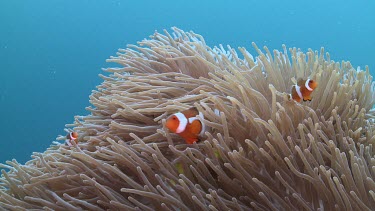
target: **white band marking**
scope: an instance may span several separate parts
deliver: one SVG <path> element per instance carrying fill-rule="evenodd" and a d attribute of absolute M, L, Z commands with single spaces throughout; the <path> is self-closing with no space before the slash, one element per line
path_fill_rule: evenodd
<path fill-rule="evenodd" d="M 71 135 L 73 135 L 72 131 L 70 134 L 70 138 L 71 140 L 75 140 L 76 138 Z"/>
<path fill-rule="evenodd" d="M 305 86 L 309 91 L 313 91 L 313 90 L 309 85 L 310 79 L 308 79 L 307 81 L 306 79 Z"/>
<path fill-rule="evenodd" d="M 179 124 L 178 128 L 176 129 L 176 133 L 180 133 L 184 131 L 187 125 L 188 121 L 184 114 L 180 113 L 182 112 L 177 112 L 179 113 L 174 114 L 178 119 L 180 123 Z"/>
<path fill-rule="evenodd" d="M 198 120 L 200 120 L 196 117 L 190 117 L 188 120 L 188 121 L 190 125 L 193 121 Z"/>
<path fill-rule="evenodd" d="M 302 92 L 301 94 L 300 86 L 296 85 L 295 84 L 295 88 L 298 95 L 300 99 L 303 99 Z"/>

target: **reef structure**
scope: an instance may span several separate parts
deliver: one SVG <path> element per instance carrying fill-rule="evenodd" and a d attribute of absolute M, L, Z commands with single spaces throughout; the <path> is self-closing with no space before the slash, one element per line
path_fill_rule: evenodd
<path fill-rule="evenodd" d="M 209 48 L 201 35 L 172 28 L 172 32 L 156 33 L 135 45 L 129 45 L 107 61 L 116 63 L 122 67 L 104 69 L 110 74 L 99 76 L 104 80 L 90 96 L 89 116 L 76 116 L 73 124 L 67 125 L 66 132 L 76 131 L 79 135 L 77 144 L 70 146 L 55 143 L 43 153 L 34 153 L 31 160 L 22 166 L 14 160 L 0 166 L 9 170 L 3 170 L 0 180 L 0 210 L 191 210 L 375 210 L 375 161 L 373 145 L 375 141 L 374 116 L 374 83 L 368 70 L 354 69 L 349 62 L 334 62 L 324 50 L 303 52 L 295 48 L 288 49 L 270 51 L 265 47 L 263 51 L 253 44 L 258 56 L 254 57 L 244 48 L 239 48 L 240 55 L 230 46 Z M 205 117 L 204 123 L 210 128 L 200 142 L 190 145 L 165 128 L 165 119 L 169 114 L 187 109 L 195 106 Z M 287 98 L 292 86 L 298 78 L 312 78 L 320 84 L 312 95 L 312 101 L 299 103 Z"/>

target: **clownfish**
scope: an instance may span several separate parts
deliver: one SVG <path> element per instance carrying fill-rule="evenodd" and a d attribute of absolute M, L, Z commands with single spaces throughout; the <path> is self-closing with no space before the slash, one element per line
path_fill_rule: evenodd
<path fill-rule="evenodd" d="M 195 107 L 194 107 L 187 110 L 173 114 L 167 118 L 166 123 L 166 127 L 172 132 L 177 134 L 183 138 L 185 139 L 186 143 L 191 144 L 192 144 L 200 139 L 198 137 L 203 135 L 205 131 L 205 124 L 196 117 L 199 116 L 203 119 L 204 118 L 202 113 L 198 111 Z"/>
<path fill-rule="evenodd" d="M 292 99 L 298 102 L 301 102 L 301 100 L 306 101 L 311 101 L 311 96 L 310 96 L 313 91 L 318 85 L 319 84 L 315 81 L 311 79 L 303 80 L 304 79 L 299 79 L 296 85 L 293 85 L 290 96 Z"/>
<path fill-rule="evenodd" d="M 78 138 L 77 140 L 78 136 L 78 133 L 76 132 L 69 132 L 71 133 L 67 134 L 66 139 L 66 143 L 68 146 L 72 146 L 73 144 L 72 145 L 73 140 L 77 145 L 78 143 Z"/>

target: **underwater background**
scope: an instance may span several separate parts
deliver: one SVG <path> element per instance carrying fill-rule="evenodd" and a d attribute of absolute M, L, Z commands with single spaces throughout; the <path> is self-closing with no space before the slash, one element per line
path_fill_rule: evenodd
<path fill-rule="evenodd" d="M 354 67 L 368 65 L 373 75 L 375 71 L 375 1 L 369 1 L 254 1 L 250 0 L 232 1 L 98 1 L 84 0 L 80 1 L 64 0 L 55 1 L 39 0 L 30 1 L 14 0 L 1 0 L 0 6 L 0 164 L 14 158 L 23 163 L 30 159 L 32 152 L 43 152 L 59 134 L 65 135 L 63 129 L 65 124 L 74 122 L 74 115 L 86 115 L 85 107 L 89 105 L 89 95 L 102 80 L 98 77 L 99 73 L 105 74 L 100 68 L 112 66 L 104 60 L 115 54 L 118 48 L 125 48 L 127 44 L 134 44 L 152 34 L 155 30 L 160 31 L 174 26 L 203 35 L 209 46 L 228 44 L 233 47 L 243 46 L 256 55 L 250 43 L 255 41 L 260 48 L 265 45 L 270 49 L 282 49 L 280 45 L 285 44 L 289 47 L 297 47 L 305 51 L 309 48 L 319 50 L 322 45 L 335 61 L 349 60 Z"/>

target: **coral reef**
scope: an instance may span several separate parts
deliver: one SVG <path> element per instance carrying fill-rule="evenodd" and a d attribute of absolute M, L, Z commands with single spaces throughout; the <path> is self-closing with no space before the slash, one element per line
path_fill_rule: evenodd
<path fill-rule="evenodd" d="M 23 166 L 14 160 L 0 166 L 10 169 L 3 172 L 0 181 L 0 210 L 18 210 L 35 209 L 60 210 L 290 210 L 375 210 L 375 161 L 373 145 L 375 141 L 374 116 L 374 85 L 367 67 L 365 71 L 353 69 L 349 62 L 338 63 L 331 60 L 328 53 L 309 50 L 306 54 L 295 48 L 289 49 L 291 57 L 284 45 L 282 52 L 275 50 L 271 53 L 266 47 L 263 51 L 253 44 L 259 55 L 255 58 L 244 48 L 239 48 L 240 56 L 232 47 L 209 48 L 201 35 L 173 28 L 173 33 L 157 33 L 135 45 L 129 45 L 127 49 L 120 49 L 116 57 L 112 57 L 107 61 L 116 63 L 122 67 L 104 69 L 111 74 L 99 76 L 104 80 L 90 96 L 89 116 L 76 116 L 74 124 L 68 125 L 66 130 L 79 132 L 79 144 L 72 147 L 54 144 L 43 153 L 34 153 L 30 161 Z M 204 122 L 210 128 L 200 142 L 188 146 L 178 135 L 169 133 L 165 126 L 166 117 L 174 112 L 184 110 L 194 106 L 206 116 Z M 299 103 L 288 98 L 291 87 L 298 78 L 312 78 L 320 84 L 312 95 L 312 101 Z M 214 109 L 219 109 L 220 115 L 214 114 Z"/>

